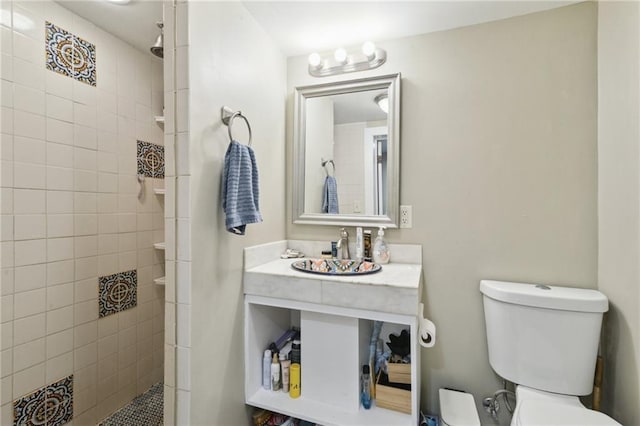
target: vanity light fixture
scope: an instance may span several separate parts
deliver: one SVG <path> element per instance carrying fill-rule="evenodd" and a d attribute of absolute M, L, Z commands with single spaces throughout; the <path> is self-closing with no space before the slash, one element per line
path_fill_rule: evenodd
<path fill-rule="evenodd" d="M 382 111 L 388 114 L 389 108 L 389 102 L 387 93 L 383 93 L 378 95 L 374 98 L 374 101 Z"/>
<path fill-rule="evenodd" d="M 378 47 L 373 43 L 369 41 L 363 44 L 360 52 L 350 54 L 343 48 L 336 49 L 333 56 L 324 59 L 317 53 L 312 53 L 308 58 L 309 65 L 307 70 L 311 76 L 318 77 L 322 77 L 351 72 L 368 70 L 377 68 L 386 62 L 386 51 Z"/>

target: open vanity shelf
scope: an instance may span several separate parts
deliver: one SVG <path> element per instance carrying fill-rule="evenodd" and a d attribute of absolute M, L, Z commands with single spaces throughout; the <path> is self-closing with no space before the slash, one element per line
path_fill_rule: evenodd
<path fill-rule="evenodd" d="M 306 274 L 293 270 L 290 266 L 294 259 L 278 259 L 286 247 L 297 248 L 294 241 L 284 241 L 246 249 L 244 282 L 245 398 L 247 404 L 324 425 L 416 425 L 419 416 L 420 364 L 417 315 L 419 302 L 421 268 L 419 264 L 384 264 L 382 272 L 368 276 L 334 277 Z M 386 342 L 389 332 L 399 334 L 402 329 L 408 329 L 411 337 L 411 414 L 378 407 L 374 403 L 370 410 L 365 410 L 360 404 L 360 374 L 362 365 L 368 363 L 370 339 L 374 321 L 384 321 L 385 325 L 380 336 Z M 294 400 L 286 392 L 265 390 L 262 386 L 262 356 L 269 344 L 293 326 L 300 328 L 301 342 L 301 396 Z M 420 247 L 410 246 L 418 251 L 417 259 L 421 258 Z"/>

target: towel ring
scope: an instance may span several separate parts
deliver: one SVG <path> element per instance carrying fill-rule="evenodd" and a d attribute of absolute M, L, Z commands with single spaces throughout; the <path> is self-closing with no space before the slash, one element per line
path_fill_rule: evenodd
<path fill-rule="evenodd" d="M 249 134 L 249 139 L 247 143 L 248 146 L 251 146 L 252 138 L 252 132 L 250 124 L 247 118 L 239 111 L 233 111 L 227 107 L 223 107 L 221 112 L 222 118 L 223 123 L 228 126 L 228 131 L 229 137 L 231 141 L 235 140 L 232 134 L 232 128 L 233 122 L 236 117 L 240 117 L 245 121 Z"/>
<path fill-rule="evenodd" d="M 329 173 L 327 166 L 327 165 L 329 162 L 332 166 L 333 170 L 333 174 L 335 177 L 335 164 L 333 160 L 325 160 L 321 158 L 321 164 L 323 168 L 324 168 L 327 175 L 328 176 L 330 176 Z"/>

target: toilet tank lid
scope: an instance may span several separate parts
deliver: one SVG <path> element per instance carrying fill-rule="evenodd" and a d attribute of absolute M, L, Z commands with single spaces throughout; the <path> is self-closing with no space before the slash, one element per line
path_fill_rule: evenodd
<path fill-rule="evenodd" d="M 597 290 L 535 284 L 482 280 L 480 284 L 480 291 L 487 297 L 507 303 L 550 309 L 583 312 L 595 312 L 599 313 L 608 311 L 608 300 L 606 296 Z"/>
<path fill-rule="evenodd" d="M 439 391 L 440 414 L 442 419 L 447 425 L 456 426 L 481 426 L 473 395 L 469 393 L 441 388 Z"/>

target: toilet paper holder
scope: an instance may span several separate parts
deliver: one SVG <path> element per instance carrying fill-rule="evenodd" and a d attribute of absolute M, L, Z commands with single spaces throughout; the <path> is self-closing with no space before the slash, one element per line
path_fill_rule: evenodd
<path fill-rule="evenodd" d="M 430 348 L 435 345 L 436 337 L 436 328 L 434 323 L 424 317 L 424 304 L 420 302 L 419 306 L 418 325 L 418 337 L 420 345 L 426 348 Z"/>

